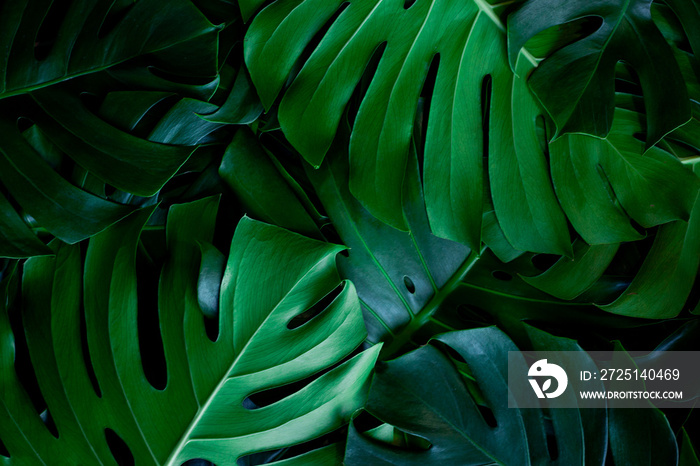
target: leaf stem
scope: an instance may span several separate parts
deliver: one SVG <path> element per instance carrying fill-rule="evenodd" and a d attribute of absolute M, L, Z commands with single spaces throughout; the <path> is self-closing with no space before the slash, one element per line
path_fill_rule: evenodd
<path fill-rule="evenodd" d="M 485 252 L 486 246 L 483 246 L 481 250 L 477 255 L 473 250 L 459 268 L 445 284 L 430 300 L 427 304 L 402 330 L 398 332 L 394 338 L 389 344 L 385 346 L 379 358 L 385 360 L 391 359 L 397 356 L 402 349 L 411 339 L 416 332 L 431 319 L 432 315 L 438 310 L 448 296 L 459 286 L 462 281 L 477 262 L 481 255 Z"/>
<path fill-rule="evenodd" d="M 693 157 L 689 157 L 681 159 L 681 163 L 685 165 L 689 165 L 692 166 L 696 164 L 700 163 L 700 156 L 691 156 Z"/>

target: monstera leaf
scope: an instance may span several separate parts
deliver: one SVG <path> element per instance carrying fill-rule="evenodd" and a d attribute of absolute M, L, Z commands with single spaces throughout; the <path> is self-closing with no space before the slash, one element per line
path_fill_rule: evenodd
<path fill-rule="evenodd" d="M 129 213 L 133 209 L 107 200 L 79 188 L 60 176 L 39 152 L 50 153 L 51 147 L 41 133 L 29 130 L 22 133 L 17 124 L 17 119 L 4 112 L 0 121 L 4 138 L 0 146 L 0 180 L 12 197 L 46 228 L 59 238 L 72 243 L 82 240 L 100 231 Z M 0 229 L 4 241 L 0 247 L 0 255 L 7 257 L 25 257 L 37 254 L 51 253 L 36 237 L 3 195 L 2 202 L 2 221 Z"/>
<path fill-rule="evenodd" d="M 677 451 L 673 433 L 664 415 L 656 409 L 551 409 L 546 413 L 539 409 L 521 409 L 509 406 L 508 367 L 508 351 L 519 351 L 515 344 L 501 331 L 493 326 L 439 335 L 428 345 L 387 363 L 380 363 L 373 380 L 366 409 L 372 415 L 401 433 L 417 437 L 428 446 L 421 448 L 402 448 L 393 443 L 379 441 L 372 431 L 363 433 L 351 427 L 345 462 L 350 465 L 375 464 L 450 464 L 477 465 L 506 464 L 603 465 L 608 454 L 608 439 L 616 465 L 641 464 L 648 458 L 654 460 L 654 464 L 677 464 Z M 563 351 L 581 351 L 580 367 L 595 367 L 576 341 L 554 336 L 525 324 L 524 330 L 529 346 L 536 350 Z M 630 442 L 630 436 L 654 438 L 654 442 Z M 437 345 L 447 345 L 453 352 L 446 354 Z M 576 385 L 577 381 L 570 377 L 570 384 Z M 570 391 L 564 397 L 575 397 Z M 521 359 L 518 364 L 525 365 L 525 360 Z"/>
<path fill-rule="evenodd" d="M 173 177 L 195 149 L 194 145 L 180 146 L 168 145 L 135 136 L 105 121 L 98 115 L 88 110 L 75 93 L 54 86 L 47 92 L 40 90 L 35 98 L 47 111 L 40 110 L 32 102 L 22 99 L 23 112 L 17 112 L 4 103 L 2 121 L 4 138 L 0 144 L 0 180 L 10 196 L 38 225 L 65 242 L 74 243 L 96 234 L 132 211 L 133 207 L 126 205 L 126 199 L 108 198 L 104 186 L 108 185 L 133 195 L 154 196 Z M 4 221 L 0 222 L 0 234 L 9 240 L 0 244 L 0 257 L 23 257 L 49 253 L 34 236 L 10 203 L 5 200 L 2 207 Z M 29 127 L 22 131 L 20 124 L 31 122 Z"/>
<path fill-rule="evenodd" d="M 528 465 L 537 464 L 586 465 L 602 464 L 607 450 L 607 414 L 605 409 L 551 409 L 547 417 L 540 409 L 519 409 L 509 407 L 508 368 L 508 352 L 519 350 L 504 333 L 493 326 L 440 335 L 433 340 L 434 344 L 442 343 L 453 349 L 463 361 L 458 362 L 459 372 L 449 357 L 432 344 L 379 366 L 373 381 L 366 410 L 378 419 L 412 435 L 420 437 L 430 443 L 430 448 L 422 451 L 405 450 L 375 441 L 352 429 L 346 455 L 346 464 L 434 464 L 443 463 L 469 465 L 508 464 Z M 581 351 L 575 342 L 557 338 L 532 329 L 537 339 L 545 339 L 560 350 Z M 473 389 L 469 389 L 460 372 L 476 384 L 481 397 L 475 400 Z M 423 383 L 415 384 L 417 367 L 421 367 Z M 406 406 L 415 407 L 409 411 Z"/>
<path fill-rule="evenodd" d="M 4 139 L 0 144 L 0 239 L 0 257 L 19 258 L 51 254 L 44 244 L 53 236 L 72 244 L 94 235 L 134 210 L 133 206 L 151 205 L 173 194 L 173 187 L 163 188 L 174 178 L 189 173 L 205 173 L 212 156 L 211 149 L 197 150 L 217 142 L 226 130 L 210 136 L 225 125 L 249 123 L 258 117 L 262 109 L 238 54 L 228 55 L 243 35 L 237 8 L 231 3 L 178 0 L 165 5 L 156 0 L 141 2 L 97 2 L 88 0 L 68 3 L 22 1 L 2 6 L 0 13 L 0 44 L 5 52 L 0 60 L 0 96 Z M 201 180 L 193 190 L 205 190 L 218 181 L 210 172 L 209 179 Z M 191 190 L 182 190 L 180 201 L 193 199 Z M 161 208 L 156 216 L 163 219 L 166 210 Z M 215 28 L 210 20 L 224 23 Z"/>
<path fill-rule="evenodd" d="M 54 242 L 56 257 L 32 258 L 25 263 L 22 279 L 23 303 L 22 317 L 31 362 L 47 409 L 43 417 L 53 419 L 55 435 L 41 420 L 14 370 L 14 339 L 6 306 L 11 277 L 4 280 L 0 326 L 3 350 L 0 371 L 0 437 L 9 454 L 4 464 L 52 463 L 57 458 L 72 464 L 118 464 L 113 455 L 131 454 L 138 464 L 180 464 L 191 458 L 204 458 L 220 465 L 233 464 L 243 455 L 290 446 L 317 437 L 342 425 L 364 401 L 367 379 L 379 350 L 377 346 L 345 361 L 366 336 L 354 287 L 348 281 L 334 300 L 318 304 L 313 316 L 297 319 L 341 284 L 333 260 L 342 247 L 316 241 L 244 217 L 238 225 L 223 276 L 215 331 L 212 336 L 198 303 L 199 245 L 212 242 L 217 197 L 171 207 L 167 227 L 168 257 L 158 282 L 158 302 L 151 309 L 141 306 L 134 263 L 141 230 L 153 209 L 141 209 L 90 240 L 83 272 L 80 247 Z M 165 373 L 157 389 L 145 371 L 146 349 L 162 345 Z M 313 376 L 313 380 L 290 387 L 283 397 L 261 407 L 247 397 Z M 307 458 L 331 460 L 337 449 L 330 447 L 287 461 L 303 463 Z M 159 320 L 155 335 L 142 336 L 139 322 L 146 314 Z"/>
<path fill-rule="evenodd" d="M 370 342 L 385 342 L 382 358 L 395 356 L 410 348 L 423 344 L 436 333 L 478 325 L 497 323 L 512 335 L 521 333 L 521 320 L 531 319 L 560 325 L 602 329 L 631 328 L 650 324 L 639 318 L 658 319 L 680 314 L 685 307 L 696 273 L 692 268 L 698 257 L 691 253 L 696 244 L 696 209 L 690 222 L 680 220 L 664 225 L 641 242 L 641 252 L 634 243 L 591 246 L 579 238 L 573 244 L 574 257 L 552 256 L 542 265 L 541 255 L 517 253 L 498 242 L 498 231 L 484 231 L 487 244 L 478 255 L 461 244 L 439 238 L 430 233 L 415 157 L 406 173 L 405 209 L 411 230 L 402 233 L 375 218 L 349 193 L 347 158 L 343 153 L 343 145 L 334 146 L 319 169 L 307 168 L 308 182 L 303 173 L 281 162 L 290 159 L 279 147 L 271 145 L 267 153 L 248 136 L 234 137 L 220 172 L 230 183 L 255 186 L 255 173 L 247 168 L 257 160 L 268 165 L 265 180 L 276 180 L 274 190 L 286 193 L 281 201 L 269 196 L 269 191 L 259 179 L 258 190 L 248 189 L 245 195 L 259 203 L 250 211 L 262 218 L 271 213 L 280 212 L 276 218 L 286 225 L 295 226 L 281 212 L 303 212 L 308 219 L 322 225 L 313 232 L 347 245 L 350 249 L 337 257 L 340 275 L 356 283 Z M 329 228 L 322 214 L 314 213 L 302 195 L 301 185 L 322 202 L 320 208 L 333 225 Z M 638 265 L 622 274 L 610 269 L 619 259 L 630 256 Z M 232 180 L 235 167 L 250 175 L 244 180 Z M 632 302 L 623 304 L 630 299 L 650 303 L 643 308 Z M 653 244 L 650 253 L 644 250 Z"/>
<path fill-rule="evenodd" d="M 586 2 L 564 2 L 557 0 L 530 0 L 508 18 L 509 59 L 515 72 L 520 51 L 529 39 L 548 28 L 590 18 L 598 19 L 598 27 L 587 36 L 556 50 L 533 71 L 528 83 L 557 125 L 557 135 L 580 132 L 603 137 L 610 132 L 615 108 L 614 83 L 617 63 L 621 61 L 633 68 L 639 77 L 648 116 L 647 148 L 656 144 L 663 136 L 690 120 L 690 104 L 683 77 L 670 47 L 652 20 L 650 8 L 652 0 L 598 0 Z M 680 7 L 677 11 L 693 10 L 680 4 L 693 3 L 682 0 L 667 2 Z M 683 18 L 689 20 L 688 29 L 696 44 L 691 18 Z"/>
<path fill-rule="evenodd" d="M 604 139 L 582 134 L 568 135 L 559 139 L 550 145 L 552 178 L 557 195 L 567 216 L 580 235 L 590 244 L 606 244 L 640 239 L 641 235 L 633 226 L 632 222 L 647 228 L 680 219 L 685 220 L 689 218 L 700 184 L 698 177 L 669 152 L 656 147 L 644 152 L 643 145 L 635 136 L 642 132 L 645 120 L 644 115 L 630 108 L 629 95 L 620 95 L 611 133 Z"/>
<path fill-rule="evenodd" d="M 320 165 L 333 140 L 345 108 L 373 56 L 380 58 L 355 118 L 350 143 L 350 190 L 374 216 L 400 229 L 409 229 L 402 208 L 404 173 L 411 144 L 414 119 L 429 68 L 436 65 L 437 72 L 428 110 L 423 176 L 428 214 L 435 234 L 480 249 L 484 186 L 483 163 L 487 158 L 491 192 L 499 221 L 508 240 L 518 249 L 570 255 L 570 242 L 565 220 L 549 183 L 545 156 L 542 147 L 540 111 L 522 79 L 510 72 L 499 8 L 482 1 L 451 2 L 442 0 L 418 1 L 405 10 L 403 1 L 333 2 L 308 0 L 299 2 L 276 1 L 256 15 L 246 36 L 245 59 L 263 104 L 269 108 L 280 93 L 294 66 L 314 37 L 328 22 L 329 27 L 280 100 L 279 119 L 284 135 L 311 165 Z M 524 52 L 518 60 L 518 75 L 526 76 L 535 60 Z M 243 1 L 242 9 L 249 12 L 263 2 Z"/>
<path fill-rule="evenodd" d="M 203 41 L 216 48 L 218 30 L 189 0 L 175 0 L 166 4 L 155 0 L 132 2 L 102 2 L 95 0 L 82 0 L 68 3 L 21 0 L 3 4 L 0 13 L 0 48 L 4 51 L 0 56 L 0 98 L 27 92 L 70 78 L 102 70 L 121 62 L 144 54 L 173 53 L 180 56 L 181 63 L 200 62 L 203 57 L 197 53 Z M 216 75 L 216 69 L 210 71 Z"/>
<path fill-rule="evenodd" d="M 344 112 L 350 101 L 350 191 L 373 216 L 404 231 L 410 229 L 404 210 L 404 168 L 415 137 L 431 231 L 438 236 L 456 241 L 478 251 L 483 237 L 482 212 L 491 204 L 490 225 L 495 219 L 506 241 L 517 250 L 572 256 L 571 241 L 563 213 L 590 245 L 636 240 L 643 236 L 630 223 L 629 218 L 646 228 L 680 219 L 686 220 L 697 189 L 696 177 L 658 150 L 645 154 L 652 142 L 686 122 L 691 113 L 673 108 L 677 100 L 690 109 L 684 81 L 674 56 L 681 54 L 676 44 L 669 46 L 652 21 L 647 5 L 628 5 L 630 14 L 655 31 L 645 36 L 670 63 L 670 82 L 659 83 L 659 66 L 647 67 L 651 72 L 639 72 L 645 105 L 628 108 L 615 97 L 615 73 L 627 73 L 624 78 L 635 86 L 634 61 L 608 71 L 604 59 L 606 97 L 594 96 L 581 100 L 581 108 L 590 108 L 589 100 L 605 107 L 605 142 L 594 135 L 576 134 L 570 150 L 579 152 L 562 158 L 567 142 L 546 143 L 552 133 L 523 82 L 532 71 L 533 80 L 547 68 L 548 59 L 538 65 L 522 46 L 550 16 L 543 14 L 533 20 L 536 27 L 524 30 L 535 9 L 524 8 L 512 16 L 510 59 L 516 76 L 507 71 L 498 17 L 501 7 L 468 2 L 456 6 L 439 1 L 417 2 L 404 11 L 400 3 L 321 5 L 309 0 L 296 3 L 278 1 L 256 14 L 246 38 L 246 61 L 263 104 L 270 107 L 279 95 L 279 120 L 286 138 L 313 166 L 319 166 L 344 120 Z M 604 26 L 593 35 L 578 34 L 576 41 L 553 55 L 600 42 L 596 34 L 629 32 L 631 20 L 617 10 L 595 2 L 585 11 L 605 16 Z M 572 92 L 548 75 L 546 81 L 555 102 L 570 104 Z M 629 211 L 619 204 L 628 192 L 645 193 L 643 200 L 626 197 L 639 205 Z M 683 94 L 678 99 L 650 94 L 648 81 L 653 78 L 656 91 Z M 611 56 L 616 56 L 626 39 L 619 38 L 609 44 Z M 243 2 L 243 11 L 251 14 L 261 2 Z M 659 133 L 658 118 L 677 118 Z M 591 156 L 581 156 L 592 149 L 603 156 L 595 165 Z M 609 184 L 623 183 L 622 192 L 610 194 Z M 608 23 L 614 19 L 624 25 L 611 32 Z M 568 12 L 582 8 L 574 5 L 554 10 Z M 679 180 L 675 183 L 663 183 L 667 175 Z M 683 76 L 693 76 L 683 61 Z M 602 208 L 601 212 L 589 207 L 589 200 Z M 455 39 L 453 28 L 466 34 Z M 522 21 L 522 37 L 518 36 L 518 21 Z"/>
<path fill-rule="evenodd" d="M 0 143 L 0 177 L 6 193 L 1 200 L 0 235 L 8 240 L 0 243 L 0 257 L 25 257 L 51 253 L 34 236 L 29 227 L 40 228 L 68 243 L 75 243 L 101 231 L 133 210 L 128 204 L 144 205 L 162 199 L 164 188 L 177 175 L 204 171 L 212 157 L 211 150 L 202 148 L 224 143 L 229 132 L 223 127 L 228 124 L 240 124 L 242 118 L 259 112 L 259 103 L 250 100 L 251 92 L 236 86 L 237 79 L 218 83 L 232 89 L 217 96 L 185 97 L 200 94 L 198 86 L 179 83 L 178 93 L 143 89 L 142 82 L 116 83 L 104 73 L 97 79 L 79 78 L 32 92 L 31 97 L 21 96 L 4 100 L 1 106 L 4 138 Z M 226 109 L 237 102 L 245 102 L 239 107 L 244 114 L 238 116 Z M 209 122 L 198 114 L 216 114 L 216 122 Z"/>

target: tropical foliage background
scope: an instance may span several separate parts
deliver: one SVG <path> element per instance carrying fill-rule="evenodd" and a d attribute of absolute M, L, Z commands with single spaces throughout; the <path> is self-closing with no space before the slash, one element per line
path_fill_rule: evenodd
<path fill-rule="evenodd" d="M 690 409 L 519 410 L 507 408 L 506 353 L 516 350 L 698 350 L 700 232 L 700 1 L 678 0 L 17 0 L 0 2 L 0 465 L 278 464 L 633 465 L 700 465 L 698 414 Z"/>

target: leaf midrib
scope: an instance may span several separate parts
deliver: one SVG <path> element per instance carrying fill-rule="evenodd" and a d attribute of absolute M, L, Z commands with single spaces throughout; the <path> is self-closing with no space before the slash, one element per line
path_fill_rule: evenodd
<path fill-rule="evenodd" d="M 439 411 L 426 401 L 418 394 L 413 389 L 414 385 L 408 386 L 402 383 L 398 383 L 402 388 L 409 393 L 422 404 L 441 419 L 455 432 L 467 440 L 482 453 L 489 458 L 491 458 L 497 465 L 506 466 L 486 451 L 474 440 L 465 432 L 459 428 L 445 417 Z M 417 433 L 413 434 L 417 436 Z"/>
<path fill-rule="evenodd" d="M 116 60 L 109 63 L 86 69 L 73 73 L 68 72 L 52 80 L 42 82 L 27 86 L 17 88 L 0 92 L 0 100 L 13 96 L 27 93 L 65 81 L 78 77 L 106 70 L 144 54 L 143 50 L 139 50 L 138 52 L 120 60 Z M 170 43 L 166 46 L 145 52 L 145 53 L 150 54 L 156 53 L 173 47 L 188 41 L 207 34 L 217 29 L 214 25 L 210 27 L 198 34 L 187 37 L 182 40 Z M 7 67 L 3 75 L 3 85 L 7 85 L 8 69 Z M 11 49 L 14 42 L 14 35 L 13 40 L 10 44 Z M 68 51 L 72 54 L 73 47 Z M 45 59 L 50 61 L 50 58 Z"/>
<path fill-rule="evenodd" d="M 196 414 L 179 440 L 175 448 L 164 464 L 170 466 L 176 466 L 175 462 L 179 456 L 186 444 L 191 438 L 192 433 L 227 380 L 231 379 L 230 375 L 241 358 L 244 354 L 258 332 L 265 324 L 290 294 L 303 281 L 319 266 L 319 261 L 312 266 L 296 281 L 257 327 L 248 339 L 243 347 L 235 356 L 232 362 L 203 405 L 199 406 Z M 251 246 L 249 242 L 243 251 L 242 255 L 244 257 L 246 250 Z M 237 274 L 236 281 L 231 285 L 235 288 L 237 282 L 240 274 Z M 233 309 L 230 316 L 233 320 Z M 327 253 L 332 255 L 332 252 Z"/>

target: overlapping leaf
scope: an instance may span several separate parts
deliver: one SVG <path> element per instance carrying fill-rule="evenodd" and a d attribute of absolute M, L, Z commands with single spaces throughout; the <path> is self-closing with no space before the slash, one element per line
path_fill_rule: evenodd
<path fill-rule="evenodd" d="M 333 260 L 342 247 L 314 241 L 244 217 L 236 230 L 222 283 L 217 337 L 210 341 L 198 303 L 197 282 L 200 242 L 211 242 L 218 199 L 210 198 L 172 208 L 168 219 L 167 236 L 169 258 L 160 276 L 158 310 L 138 306 L 134 263 L 139 234 L 153 209 L 142 209 L 90 240 L 86 258 L 83 288 L 80 247 L 54 243 L 56 258 L 34 258 L 26 262 L 22 280 L 25 299 L 23 317 L 31 361 L 59 438 L 53 437 L 34 409 L 13 368 L 13 337 L 4 298 L 0 321 L 4 347 L 0 380 L 0 437 L 11 456 L 6 464 L 51 463 L 56 457 L 70 463 L 116 464 L 107 440 L 116 433 L 139 464 L 180 464 L 190 458 L 206 458 L 221 465 L 234 464 L 241 455 L 289 446 L 338 428 L 364 400 L 366 379 L 374 363 L 379 346 L 340 364 L 364 339 L 365 333 L 354 288 L 349 282 L 323 312 L 297 328 L 290 328 L 291 320 L 309 308 L 340 284 Z M 165 387 L 156 390 L 145 376 L 137 326 L 138 314 L 158 312 L 167 376 Z M 243 401 L 255 393 L 304 379 L 326 369 L 324 374 L 272 404 L 251 409 Z M 87 354 L 81 347 L 81 319 L 85 319 Z M 327 459 L 334 449 L 310 453 Z M 88 373 L 94 371 L 94 387 Z"/>
<path fill-rule="evenodd" d="M 400 1 L 379 2 L 323 2 L 308 0 L 299 2 L 277 1 L 256 15 L 246 36 L 246 62 L 265 107 L 271 107 L 304 49 L 335 12 L 340 12 L 281 98 L 279 113 L 281 127 L 289 141 L 310 163 L 318 167 L 332 143 L 345 108 L 374 53 L 382 55 L 354 122 L 350 145 L 350 190 L 376 218 L 404 230 L 408 228 L 402 207 L 404 172 L 411 142 L 413 123 L 423 84 L 432 62 L 439 63 L 429 112 L 423 176 L 428 213 L 433 231 L 439 236 L 457 240 L 477 250 L 480 246 L 484 183 L 483 160 L 487 157 L 491 191 L 499 222 L 510 242 L 520 249 L 565 254 L 571 250 L 566 222 L 549 183 L 545 158 L 538 136 L 538 109 L 523 80 L 510 73 L 498 9 L 483 1 L 453 2 L 439 0 L 415 2 L 407 11 Z M 530 56 L 523 54 L 517 64 L 521 76 L 533 67 Z M 252 11 L 260 2 L 242 2 L 244 11 Z"/>
<path fill-rule="evenodd" d="M 32 92 L 32 99 L 17 97 L 5 100 L 2 106 L 5 138 L 0 142 L 3 168 L 0 178 L 11 200 L 22 210 L 18 213 L 10 202 L 2 202 L 3 219 L 0 229 L 8 241 L 0 246 L 0 256 L 23 257 L 48 253 L 31 238 L 28 228 L 19 223 L 20 215 L 28 214 L 39 227 L 67 242 L 74 243 L 97 233 L 130 212 L 132 208 L 121 204 L 144 204 L 155 202 L 155 196 L 161 196 L 162 189 L 176 174 L 204 170 L 212 156 L 203 151 L 186 165 L 190 157 L 200 145 L 224 144 L 226 134 L 216 133 L 225 124 L 206 121 L 196 114 L 216 112 L 221 108 L 216 104 L 167 92 L 124 89 L 124 85 L 101 86 L 92 81 L 78 80 Z M 97 109 L 80 97 L 87 93 L 99 95 L 104 92 L 104 97 Z"/>
<path fill-rule="evenodd" d="M 607 449 L 607 412 L 603 409 L 572 410 L 552 409 L 547 417 L 538 409 L 519 409 L 509 407 L 509 389 L 507 384 L 508 352 L 518 350 L 511 340 L 494 326 L 439 335 L 433 342 L 446 344 L 458 353 L 464 361 L 469 378 L 475 381 L 482 398 L 476 401 L 449 357 L 433 346 L 429 345 L 379 367 L 373 381 L 366 410 L 380 420 L 429 442 L 432 446 L 424 451 L 403 450 L 370 440 L 355 430 L 351 432 L 346 457 L 347 464 L 410 464 L 443 463 L 467 465 L 506 464 L 530 465 L 535 464 L 587 465 L 603 464 Z M 547 343 L 549 350 L 581 351 L 576 342 L 555 338 L 543 332 L 532 330 L 538 348 Z M 591 367 L 592 363 L 582 352 L 581 367 Z M 480 409 L 490 412 L 495 420 L 489 423 L 481 413 Z M 555 441 L 557 446 L 555 451 L 548 450 L 547 442 Z M 419 384 L 414 383 L 418 376 L 423 381 Z M 546 438 L 546 432 L 552 432 L 551 438 Z"/>
<path fill-rule="evenodd" d="M 334 148 L 319 169 L 308 168 L 307 172 L 313 188 L 341 241 L 350 247 L 347 253 L 338 257 L 340 273 L 357 285 L 371 342 L 387 342 L 384 356 L 399 354 L 412 344 L 424 344 L 434 333 L 497 322 L 509 331 L 518 332 L 521 320 L 528 318 L 552 322 L 607 327 L 632 327 L 644 324 L 638 320 L 622 318 L 601 312 L 594 304 L 610 304 L 629 284 L 631 278 L 604 274 L 618 250 L 618 244 L 590 248 L 580 240 L 574 244 L 575 255 L 573 266 L 558 265 L 548 273 L 556 276 L 561 286 L 568 285 L 563 291 L 557 291 L 557 285 L 542 284 L 544 277 L 532 278 L 548 269 L 534 267 L 531 253 L 505 264 L 488 250 L 479 257 L 460 244 L 435 237 L 430 233 L 415 160 L 407 171 L 405 199 L 410 200 L 405 207 L 410 224 L 409 232 L 401 232 L 374 218 L 350 193 L 347 186 L 348 169 L 341 145 Z M 249 139 L 246 144 L 236 143 L 237 157 L 249 163 L 261 153 Z M 279 202 L 260 193 L 255 197 L 263 206 L 262 210 L 279 208 Z M 304 211 L 304 203 L 287 195 L 285 200 L 286 209 Z M 221 168 L 229 176 L 235 167 L 227 164 Z M 676 314 L 682 310 L 680 304 L 672 309 Z M 280 175 L 278 183 L 286 183 Z M 286 182 L 293 181 L 285 174 Z M 487 233 L 490 243 L 492 233 Z M 276 154 L 282 158 L 288 154 Z"/>
<path fill-rule="evenodd" d="M 690 119 L 690 104 L 682 75 L 669 46 L 652 20 L 650 8 L 652 0 L 599 0 L 584 2 L 563 2 L 556 0 L 530 0 L 508 18 L 509 58 L 514 71 L 520 51 L 531 37 L 551 27 L 588 18 L 600 19 L 599 25 L 591 34 L 555 51 L 535 69 L 527 82 L 557 124 L 557 134 L 581 132 L 601 137 L 607 136 L 612 126 L 615 105 L 614 82 L 617 62 L 623 61 L 636 71 L 640 80 L 648 116 L 647 149 L 659 142 L 661 138 Z M 689 3 L 682 0 L 670 2 L 678 5 Z"/>
<path fill-rule="evenodd" d="M 403 448 L 399 445 L 380 441 L 369 432 L 361 433 L 352 427 L 345 459 L 347 464 L 410 464 L 443 463 L 473 465 L 510 464 L 599 465 L 605 463 L 607 456 L 613 456 L 616 465 L 633 464 L 677 464 L 677 450 L 673 433 L 665 416 L 658 409 L 549 409 L 547 413 L 537 409 L 518 409 L 509 406 L 508 352 L 519 350 L 506 335 L 494 326 L 439 335 L 428 345 L 387 363 L 380 364 L 374 377 L 366 410 L 388 426 L 418 438 L 418 448 Z M 581 352 L 576 366 L 594 368 L 594 363 L 574 340 L 554 336 L 525 324 L 522 334 L 529 347 L 536 350 Z M 440 351 L 438 344 L 445 344 L 457 353 L 454 357 Z M 653 442 L 634 442 L 639 436 L 653 438 Z M 575 394 L 570 391 L 563 395 L 573 401 Z M 569 383 L 575 388 L 580 382 L 572 378 Z"/>
<path fill-rule="evenodd" d="M 121 62 L 144 54 L 173 53 L 181 56 L 181 63 L 201 60 L 191 42 L 206 41 L 215 47 L 218 31 L 189 0 L 174 0 L 165 4 L 156 0 L 133 2 L 103 2 L 95 0 L 80 0 L 68 3 L 21 0 L 2 4 L 0 11 L 0 77 L 0 98 L 30 91 L 73 77 L 102 70 Z"/>

